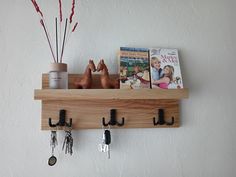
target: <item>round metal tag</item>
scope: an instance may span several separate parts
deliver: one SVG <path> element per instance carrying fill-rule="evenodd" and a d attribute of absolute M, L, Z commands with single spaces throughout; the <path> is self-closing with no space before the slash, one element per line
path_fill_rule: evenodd
<path fill-rule="evenodd" d="M 49 167 L 50 166 L 54 166 L 56 164 L 57 160 L 57 158 L 56 157 L 52 155 L 49 159 L 48 162 Z"/>

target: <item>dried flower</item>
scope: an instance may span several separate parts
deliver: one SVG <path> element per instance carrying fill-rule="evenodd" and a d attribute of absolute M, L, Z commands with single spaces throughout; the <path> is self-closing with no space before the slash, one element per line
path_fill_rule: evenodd
<path fill-rule="evenodd" d="M 75 1 L 76 0 L 72 0 L 72 5 L 70 19 L 70 23 L 72 23 L 72 19 L 74 15 Z"/>
<path fill-rule="evenodd" d="M 31 1 L 33 4 L 36 10 L 41 16 L 43 19 L 43 14 L 38 5 L 36 1 L 37 0 L 31 0 Z"/>
<path fill-rule="evenodd" d="M 59 0 L 59 6 L 60 18 L 60 22 L 62 22 L 62 4 L 61 0 Z"/>
<path fill-rule="evenodd" d="M 74 32 L 78 24 L 78 22 L 76 22 L 72 30 L 72 32 Z"/>
<path fill-rule="evenodd" d="M 75 23 L 72 29 L 72 31 L 70 31 L 70 25 L 72 24 L 73 20 L 75 5 L 75 0 L 72 0 L 72 4 L 71 13 L 69 19 L 69 30 L 67 30 L 67 26 L 68 20 L 66 17 L 65 29 L 64 32 L 63 43 L 61 46 L 61 25 L 63 20 L 62 9 L 62 0 L 58 0 L 59 4 L 59 8 L 60 24 L 60 34 L 59 39 L 60 39 L 58 48 L 58 41 L 57 22 L 57 18 L 55 18 L 56 30 L 56 37 L 55 35 L 56 41 L 56 50 L 57 58 L 55 58 L 54 52 L 52 46 L 52 42 L 51 42 L 49 33 L 47 29 L 48 29 L 46 25 L 46 21 L 40 8 L 36 1 L 37 0 L 31 0 L 32 3 L 37 13 L 40 17 L 40 23 L 43 28 L 44 31 L 50 48 L 54 62 L 57 63 L 59 62 L 58 59 L 58 49 L 60 49 L 61 57 L 60 55 L 60 63 L 62 63 L 63 55 L 65 46 L 69 39 L 70 34 L 74 32 L 76 29 L 78 25 L 78 22 Z M 68 33 L 69 31 L 69 35 Z"/>

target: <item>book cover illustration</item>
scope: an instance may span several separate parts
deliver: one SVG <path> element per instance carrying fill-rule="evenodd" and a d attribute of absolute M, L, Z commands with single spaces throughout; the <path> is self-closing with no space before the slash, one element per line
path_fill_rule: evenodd
<path fill-rule="evenodd" d="M 178 51 L 177 49 L 153 48 L 154 49 L 150 49 L 150 62 L 151 82 L 151 86 L 152 88 L 171 89 L 178 89 L 183 88 L 183 82 L 181 73 L 179 60 Z"/>
<path fill-rule="evenodd" d="M 120 88 L 123 89 L 133 89 L 150 88 L 150 74 L 149 53 L 149 49 L 145 48 L 139 48 L 121 47 L 120 50 Z"/>

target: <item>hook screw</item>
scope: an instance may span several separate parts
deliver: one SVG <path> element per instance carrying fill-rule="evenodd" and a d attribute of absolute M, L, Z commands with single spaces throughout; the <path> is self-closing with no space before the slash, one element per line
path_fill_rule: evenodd
<path fill-rule="evenodd" d="M 102 121 L 103 126 L 108 126 L 109 125 L 113 126 L 118 125 L 119 126 L 123 126 L 125 121 L 123 116 L 122 121 L 120 124 L 116 119 L 116 109 L 111 109 L 110 112 L 110 121 L 107 123 L 105 123 L 105 119 L 103 116 Z"/>
<path fill-rule="evenodd" d="M 66 120 L 66 110 L 60 110 L 59 117 L 59 122 L 55 124 L 52 124 L 52 121 L 50 117 L 49 120 L 49 126 L 51 127 L 64 126 L 68 127 L 72 127 L 72 120 L 71 118 L 69 123 L 68 123 L 64 120 Z"/>
<path fill-rule="evenodd" d="M 158 120 L 157 122 L 155 116 L 153 119 L 153 124 L 156 125 L 165 125 L 163 124 L 169 125 L 173 125 L 174 123 L 174 118 L 173 116 L 171 122 L 166 122 L 165 120 L 164 113 L 164 109 L 158 109 Z"/>

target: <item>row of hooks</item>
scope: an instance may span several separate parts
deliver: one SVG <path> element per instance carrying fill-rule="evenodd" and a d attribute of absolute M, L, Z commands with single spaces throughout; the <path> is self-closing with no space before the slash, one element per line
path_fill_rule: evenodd
<path fill-rule="evenodd" d="M 111 109 L 110 112 L 110 119 L 106 124 L 106 121 L 104 117 L 102 119 L 102 125 L 106 127 L 110 125 L 111 126 L 115 126 L 115 125 L 119 126 L 123 126 L 125 123 L 125 118 L 123 117 L 121 122 L 118 122 L 117 120 L 116 113 L 116 109 Z M 69 123 L 66 122 L 66 110 L 60 110 L 59 117 L 59 122 L 58 122 L 55 124 L 53 124 L 51 118 L 49 118 L 49 126 L 52 127 L 56 127 L 58 126 L 63 127 L 61 126 L 68 127 L 72 127 L 72 119 L 69 120 Z M 153 118 L 153 125 L 169 125 L 169 126 L 174 124 L 174 117 L 172 117 L 170 122 L 166 122 L 165 119 L 164 113 L 164 109 L 158 109 L 158 118 L 154 117 Z"/>

